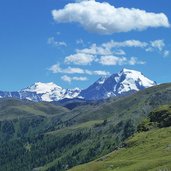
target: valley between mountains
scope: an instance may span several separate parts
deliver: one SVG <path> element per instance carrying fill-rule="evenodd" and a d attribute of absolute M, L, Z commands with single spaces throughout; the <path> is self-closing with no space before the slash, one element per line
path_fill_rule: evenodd
<path fill-rule="evenodd" d="M 66 170 L 77 171 L 141 171 L 148 171 L 171 170 L 171 132 L 170 128 L 171 124 L 171 84 L 167 83 L 158 85 L 146 77 L 141 72 L 125 69 L 106 78 L 100 79 L 88 88 L 84 90 L 75 89 L 74 92 L 70 90 L 65 90 L 51 83 L 47 84 L 38 83 L 19 92 L 1 92 L 0 107 L 0 170 L 5 171 L 62 171 Z M 25 96 L 20 94 L 25 92 Z M 63 98 L 65 93 L 67 98 Z"/>

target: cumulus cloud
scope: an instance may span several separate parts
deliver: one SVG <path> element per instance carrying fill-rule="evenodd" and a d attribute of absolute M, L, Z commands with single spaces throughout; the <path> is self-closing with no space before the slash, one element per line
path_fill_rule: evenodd
<path fill-rule="evenodd" d="M 113 66 L 116 65 L 130 65 L 141 64 L 145 64 L 145 62 L 143 61 L 137 61 L 139 60 L 135 57 L 130 57 L 132 58 L 128 59 L 125 57 L 109 56 L 103 56 L 99 59 L 99 63 L 103 65 Z"/>
<path fill-rule="evenodd" d="M 76 53 L 87 54 L 96 56 L 100 55 L 99 56 L 119 55 L 126 55 L 126 52 L 121 48 L 140 48 L 144 49 L 151 48 L 158 48 L 163 45 L 160 44 L 162 44 L 161 40 L 157 40 L 149 42 L 145 42 L 138 40 L 134 40 L 118 41 L 111 40 L 111 41 L 100 44 L 102 45 L 97 46 L 95 43 L 90 46 L 91 47 L 81 49 L 77 49 L 76 52 Z M 95 57 L 94 60 L 96 60 Z"/>
<path fill-rule="evenodd" d="M 74 68 L 70 67 L 66 68 L 61 68 L 59 64 L 55 64 L 53 65 L 49 68 L 49 72 L 50 71 L 53 73 L 58 73 L 73 74 L 83 74 L 84 72 L 84 70 L 80 68 Z"/>
<path fill-rule="evenodd" d="M 68 64 L 73 63 L 71 64 L 82 65 L 86 65 L 90 64 L 94 61 L 95 57 L 93 55 L 84 53 L 76 53 L 76 54 L 65 57 L 65 61 L 64 62 Z"/>
<path fill-rule="evenodd" d="M 65 69 L 64 68 L 63 73 L 73 74 L 77 73 L 78 74 L 83 74 L 84 72 L 84 70 L 80 68 L 75 68 L 69 67 Z"/>
<path fill-rule="evenodd" d="M 114 48 L 129 47 L 133 47 L 137 48 L 135 47 L 143 48 L 148 46 L 148 43 L 147 42 L 143 42 L 138 40 L 128 40 L 120 42 L 114 41 L 112 40 L 108 42 L 102 44 L 102 47 L 108 48 L 109 49 Z"/>
<path fill-rule="evenodd" d="M 75 68 L 68 66 L 70 67 L 65 68 L 61 68 L 60 64 L 55 64 L 51 66 L 48 70 L 55 74 L 59 73 L 64 74 L 81 74 L 94 75 L 103 76 L 110 75 L 110 72 L 102 70 L 93 70 L 95 71 L 85 69 L 85 70 L 81 68 Z"/>
<path fill-rule="evenodd" d="M 87 54 L 96 55 L 108 55 L 112 54 L 111 49 L 111 48 L 101 46 L 97 46 L 95 43 L 93 44 L 88 48 L 80 49 L 82 50 L 77 49 L 77 53 Z"/>
<path fill-rule="evenodd" d="M 133 8 L 130 8 L 132 9 L 120 7 L 122 8 L 117 8 L 113 6 L 106 2 L 100 3 L 101 2 L 91 1 L 82 1 L 79 3 L 70 3 L 66 5 L 63 9 L 57 10 L 53 10 L 52 13 L 53 18 L 56 22 L 61 23 L 77 23 L 81 24 L 82 27 L 91 32 L 93 32 L 101 34 L 110 34 L 118 32 L 126 32 L 130 31 L 135 30 L 141 31 L 150 27 L 170 27 L 170 25 L 167 16 L 163 13 L 157 13 L 147 12 L 144 10 L 137 9 Z"/>
<path fill-rule="evenodd" d="M 67 47 L 67 46 L 66 42 L 62 41 L 56 41 L 54 37 L 50 37 L 49 39 L 48 37 L 48 44 L 49 44 L 56 47 L 62 46 Z"/>
<path fill-rule="evenodd" d="M 124 62 L 128 60 L 124 57 L 109 56 L 102 56 L 99 61 L 100 64 L 105 65 L 123 65 Z"/>
<path fill-rule="evenodd" d="M 70 77 L 66 75 L 62 76 L 61 78 L 63 81 L 71 83 L 73 81 L 86 81 L 89 79 L 86 77 Z"/>
<path fill-rule="evenodd" d="M 139 61 L 137 58 L 133 57 L 130 58 L 126 57 L 126 52 L 122 49 L 127 48 L 140 48 L 150 52 L 157 51 L 158 51 L 164 55 L 162 56 L 168 56 L 169 52 L 165 48 L 165 44 L 163 40 L 157 40 L 146 42 L 138 40 L 134 40 L 118 41 L 111 40 L 111 41 L 103 43 L 100 45 L 95 44 L 95 43 L 86 48 L 81 49 L 77 49 L 75 54 L 69 56 L 65 58 L 65 62 L 66 64 L 85 65 L 91 64 L 93 62 L 99 63 L 103 65 L 129 65 L 142 64 L 146 63 L 143 61 Z"/>
<path fill-rule="evenodd" d="M 103 43 L 100 45 L 99 46 L 94 43 L 90 47 L 76 50 L 76 54 L 73 56 L 77 56 L 77 54 L 92 55 L 91 58 L 92 59 L 89 64 L 92 62 L 98 62 L 98 57 L 101 56 L 126 56 L 126 52 L 122 49 L 127 48 L 139 48 L 143 49 L 148 52 L 158 51 L 159 52 L 166 56 L 168 55 L 167 49 L 165 49 L 165 44 L 164 40 L 162 40 L 158 39 L 160 40 L 155 40 L 146 42 L 138 40 L 133 40 L 119 41 L 115 41 L 113 40 Z M 126 59 L 122 58 L 121 58 L 117 60 L 118 65 L 123 59 L 124 60 Z M 112 60 L 114 60 L 113 57 Z M 77 64 L 79 64 L 78 61 Z M 75 62 L 74 64 L 76 64 Z M 120 62 L 119 61 L 120 59 Z"/>
<path fill-rule="evenodd" d="M 96 75 L 102 76 L 106 76 L 110 75 L 110 72 L 98 70 L 97 71 L 93 71 L 93 74 Z"/>
<path fill-rule="evenodd" d="M 103 76 L 107 76 L 111 74 L 110 72 L 102 70 L 94 70 L 96 71 L 85 70 L 85 73 L 89 75 L 94 75 Z"/>

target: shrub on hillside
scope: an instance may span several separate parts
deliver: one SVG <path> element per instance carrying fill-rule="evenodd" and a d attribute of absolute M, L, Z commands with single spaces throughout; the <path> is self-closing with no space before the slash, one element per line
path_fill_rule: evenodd
<path fill-rule="evenodd" d="M 160 128 L 164 127 L 168 127 L 171 126 L 171 110 L 165 109 L 160 109 L 156 110 L 150 113 L 149 117 L 151 122 L 156 122 Z"/>

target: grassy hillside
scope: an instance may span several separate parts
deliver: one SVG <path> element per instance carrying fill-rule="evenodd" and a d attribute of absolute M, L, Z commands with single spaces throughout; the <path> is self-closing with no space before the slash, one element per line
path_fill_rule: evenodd
<path fill-rule="evenodd" d="M 127 140 L 125 142 L 123 148 L 116 150 L 109 154 L 92 162 L 72 168 L 68 171 L 89 171 L 87 170 L 96 171 L 116 171 L 114 170 L 123 171 L 130 171 L 134 170 L 139 171 L 157 171 L 162 170 L 167 171 L 171 170 L 171 105 L 163 105 L 150 112 L 147 118 L 144 119 L 138 126 L 138 133 L 135 134 Z"/>
<path fill-rule="evenodd" d="M 51 116 L 58 114 L 59 115 L 67 112 L 69 111 L 65 108 L 61 106 L 56 106 L 49 103 L 43 102 L 39 103 L 35 103 L 30 101 L 25 100 L 21 100 L 6 98 L 8 99 L 0 99 L 0 120 L 12 120 L 18 118 L 34 116 L 42 116 L 46 117 Z"/>
<path fill-rule="evenodd" d="M 70 109 L 61 106 L 57 103 L 35 103 L 27 101 L 23 101 L 8 99 L 0 99 L 0 153 L 5 155 L 0 155 L 0 170 L 13 171 L 30 171 L 34 170 L 45 171 L 61 171 L 66 170 L 74 166 L 94 160 L 103 156 L 121 147 L 123 142 L 130 136 L 136 132 L 137 125 L 154 109 L 156 109 L 160 106 L 169 104 L 171 101 L 171 84 L 165 84 L 150 88 L 127 97 L 113 98 L 104 101 L 92 103 L 80 102 L 64 102 L 68 105 Z"/>
<path fill-rule="evenodd" d="M 60 118 L 69 111 L 69 110 L 61 106 L 56 106 L 49 103 L 42 102 L 40 103 L 35 103 L 30 101 L 24 100 L 23 101 L 14 99 L 0 99 L 0 142 L 5 140 L 6 141 L 13 138 L 20 138 L 24 136 L 29 136 L 33 134 L 37 134 L 43 131 L 50 129 L 52 129 L 58 120 L 58 118 Z"/>
<path fill-rule="evenodd" d="M 165 128 L 154 130 L 152 130 L 148 132 L 144 132 L 136 134 L 132 137 L 125 143 L 126 147 L 119 150 L 113 152 L 105 156 L 87 164 L 81 165 L 71 169 L 68 171 L 124 171 L 134 171 L 132 170 L 139 171 L 167 171 L 171 170 L 171 127 L 167 128 Z"/>
<path fill-rule="evenodd" d="M 134 120 L 136 120 L 147 115 L 150 111 L 159 106 L 165 104 L 169 104 L 171 101 L 171 84 L 163 84 L 161 85 L 149 88 L 143 91 L 141 91 L 133 95 L 126 97 L 117 98 L 112 98 L 106 101 L 99 104 L 94 104 L 90 105 L 90 104 L 78 107 L 73 109 L 71 115 L 66 119 L 70 120 L 70 123 L 79 123 L 98 119 L 103 120 L 107 119 L 110 120 L 115 123 L 115 124 L 124 119 L 130 118 L 134 118 Z"/>

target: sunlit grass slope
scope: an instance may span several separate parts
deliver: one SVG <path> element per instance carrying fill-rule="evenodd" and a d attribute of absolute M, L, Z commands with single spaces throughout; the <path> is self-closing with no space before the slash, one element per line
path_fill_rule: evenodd
<path fill-rule="evenodd" d="M 165 128 L 152 130 L 148 132 L 145 132 L 137 133 L 126 142 L 126 147 L 123 148 L 119 150 L 113 152 L 99 159 L 89 163 L 88 164 L 80 165 L 69 170 L 70 171 L 170 171 L 171 169 L 171 127 L 167 128 Z"/>

